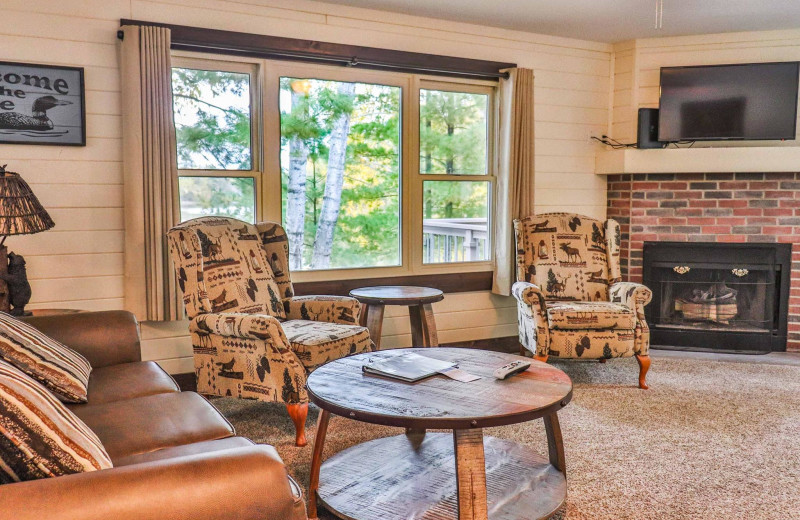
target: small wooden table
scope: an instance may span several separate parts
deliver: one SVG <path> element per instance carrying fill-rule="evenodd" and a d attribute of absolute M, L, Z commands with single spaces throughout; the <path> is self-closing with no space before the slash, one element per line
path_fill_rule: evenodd
<path fill-rule="evenodd" d="M 443 292 L 434 288 L 410 286 L 375 286 L 355 289 L 350 292 L 350 296 L 355 298 L 365 306 L 361 313 L 360 323 L 369 329 L 370 335 L 377 348 L 380 347 L 384 309 L 386 305 L 408 306 L 412 333 L 412 342 L 414 346 L 429 347 L 438 347 L 438 339 L 433 311 L 431 304 L 440 301 L 444 298 Z"/>
<path fill-rule="evenodd" d="M 493 370 L 514 360 L 532 360 L 509 354 L 469 349 L 443 348 L 435 349 L 409 349 L 421 355 L 457 363 L 461 369 L 482 378 L 466 384 L 440 375 L 412 384 L 362 373 L 362 366 L 370 360 L 408 353 L 409 348 L 362 354 L 333 361 L 315 370 L 306 381 L 310 399 L 322 409 L 319 417 L 311 467 L 308 515 L 312 520 L 317 518 L 317 500 L 341 519 L 356 520 L 456 519 L 487 520 L 488 516 L 510 520 L 549 518 L 563 505 L 566 497 L 565 457 L 557 414 L 572 398 L 572 382 L 563 371 L 535 360 L 527 371 L 501 382 L 492 376 Z M 322 454 L 331 413 L 363 422 L 411 429 L 414 433 L 373 440 L 344 450 L 322 463 Z M 483 436 L 483 428 L 518 423 L 543 418 L 549 447 L 547 458 L 516 442 Z M 450 429 L 453 434 L 425 432 L 425 429 Z"/>

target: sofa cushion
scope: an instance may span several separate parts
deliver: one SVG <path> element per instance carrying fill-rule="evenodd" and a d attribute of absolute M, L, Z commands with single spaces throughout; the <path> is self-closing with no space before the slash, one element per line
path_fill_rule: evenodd
<path fill-rule="evenodd" d="M 47 336 L 34 327 L 0 311 L 0 357 L 43 384 L 61 400 L 67 402 L 86 402 L 88 382 L 92 368 L 88 361 L 80 354 L 59 342 Z"/>
<path fill-rule="evenodd" d="M 233 436 L 234 430 L 228 421 L 204 398 L 193 392 L 165 393 L 96 405 L 89 404 L 73 406 L 72 410 L 95 432 L 105 447 L 112 460 L 171 447 Z"/>
<path fill-rule="evenodd" d="M 0 361 L 0 483 L 31 480 L 110 468 L 112 463 L 100 440 L 86 425 L 60 402 L 42 385 L 18 369 L 4 361 Z"/>
<path fill-rule="evenodd" d="M 551 329 L 564 330 L 628 329 L 635 329 L 636 314 L 626 306 L 618 303 L 603 302 L 547 301 L 546 306 L 548 322 Z"/>
<path fill-rule="evenodd" d="M 148 361 L 146 362 L 126 363 L 93 369 L 89 379 L 88 388 L 88 404 L 95 405 L 163 393 L 180 392 L 179 386 L 156 362 Z"/>
<path fill-rule="evenodd" d="M 115 463 L 115 467 L 125 466 L 129 465 L 170 459 L 178 457 L 187 456 L 243 447 L 255 445 L 252 441 L 244 437 L 235 436 L 222 439 L 198 442 L 184 445 L 165 448 L 150 452 L 137 454 L 116 459 Z M 267 447 L 274 451 L 273 447 L 269 446 Z M 275 452 L 276 457 L 279 458 Z"/>
<path fill-rule="evenodd" d="M 290 347 L 307 370 L 312 370 L 327 362 L 350 355 L 370 351 L 372 346 L 368 329 L 364 327 L 332 323 L 303 320 L 291 320 L 282 323 L 282 327 L 290 343 Z"/>

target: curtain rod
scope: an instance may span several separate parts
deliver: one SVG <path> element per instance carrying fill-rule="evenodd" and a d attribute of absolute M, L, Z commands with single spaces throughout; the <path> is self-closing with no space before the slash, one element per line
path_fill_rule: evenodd
<path fill-rule="evenodd" d="M 219 30 L 122 19 L 120 25 L 155 26 L 170 28 L 172 32 L 172 49 L 273 59 L 339 64 L 343 66 L 460 77 L 467 77 L 496 80 L 502 78 L 508 78 L 509 74 L 500 70 L 516 67 L 516 64 L 434 55 L 368 47 L 364 47 Z M 123 39 L 124 33 L 118 30 L 118 38 Z"/>

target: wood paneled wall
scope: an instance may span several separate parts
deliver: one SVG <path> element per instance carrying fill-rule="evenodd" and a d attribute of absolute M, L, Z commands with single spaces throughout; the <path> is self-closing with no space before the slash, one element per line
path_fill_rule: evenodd
<path fill-rule="evenodd" d="M 62 307 L 92 309 L 111 309 L 123 307 L 123 245 L 120 84 L 116 33 L 121 17 L 230 30 L 518 63 L 535 71 L 535 105 L 536 203 L 538 211 L 574 211 L 597 217 L 605 216 L 605 179 L 594 175 L 594 147 L 588 135 L 608 132 L 612 45 L 595 43 L 305 1 L 255 0 L 72 0 L 61 2 L 46 0 L 3 0 L 3 21 L 0 32 L 3 60 L 86 67 L 88 147 L 82 148 L 0 145 L 0 161 L 24 176 L 55 219 L 56 227 L 47 233 L 9 239 L 10 248 L 26 256 L 34 293 L 31 308 Z M 482 292 L 454 294 L 435 306 L 441 341 L 450 342 L 516 335 L 516 318 L 513 301 Z M 184 322 L 142 325 L 144 358 L 159 360 L 172 373 L 192 371 L 191 352 Z M 408 320 L 403 308 L 388 308 L 384 330 L 386 346 L 410 345 Z"/>

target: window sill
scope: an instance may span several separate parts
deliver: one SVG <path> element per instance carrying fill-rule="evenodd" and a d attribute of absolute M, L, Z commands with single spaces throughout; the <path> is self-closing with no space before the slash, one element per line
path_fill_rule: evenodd
<path fill-rule="evenodd" d="M 436 288 L 446 293 L 452 293 L 491 290 L 493 275 L 492 271 L 473 272 L 392 276 L 352 279 L 298 282 L 293 284 L 297 296 L 318 294 L 347 296 L 351 290 L 361 287 L 381 285 L 391 285 L 422 286 Z"/>

